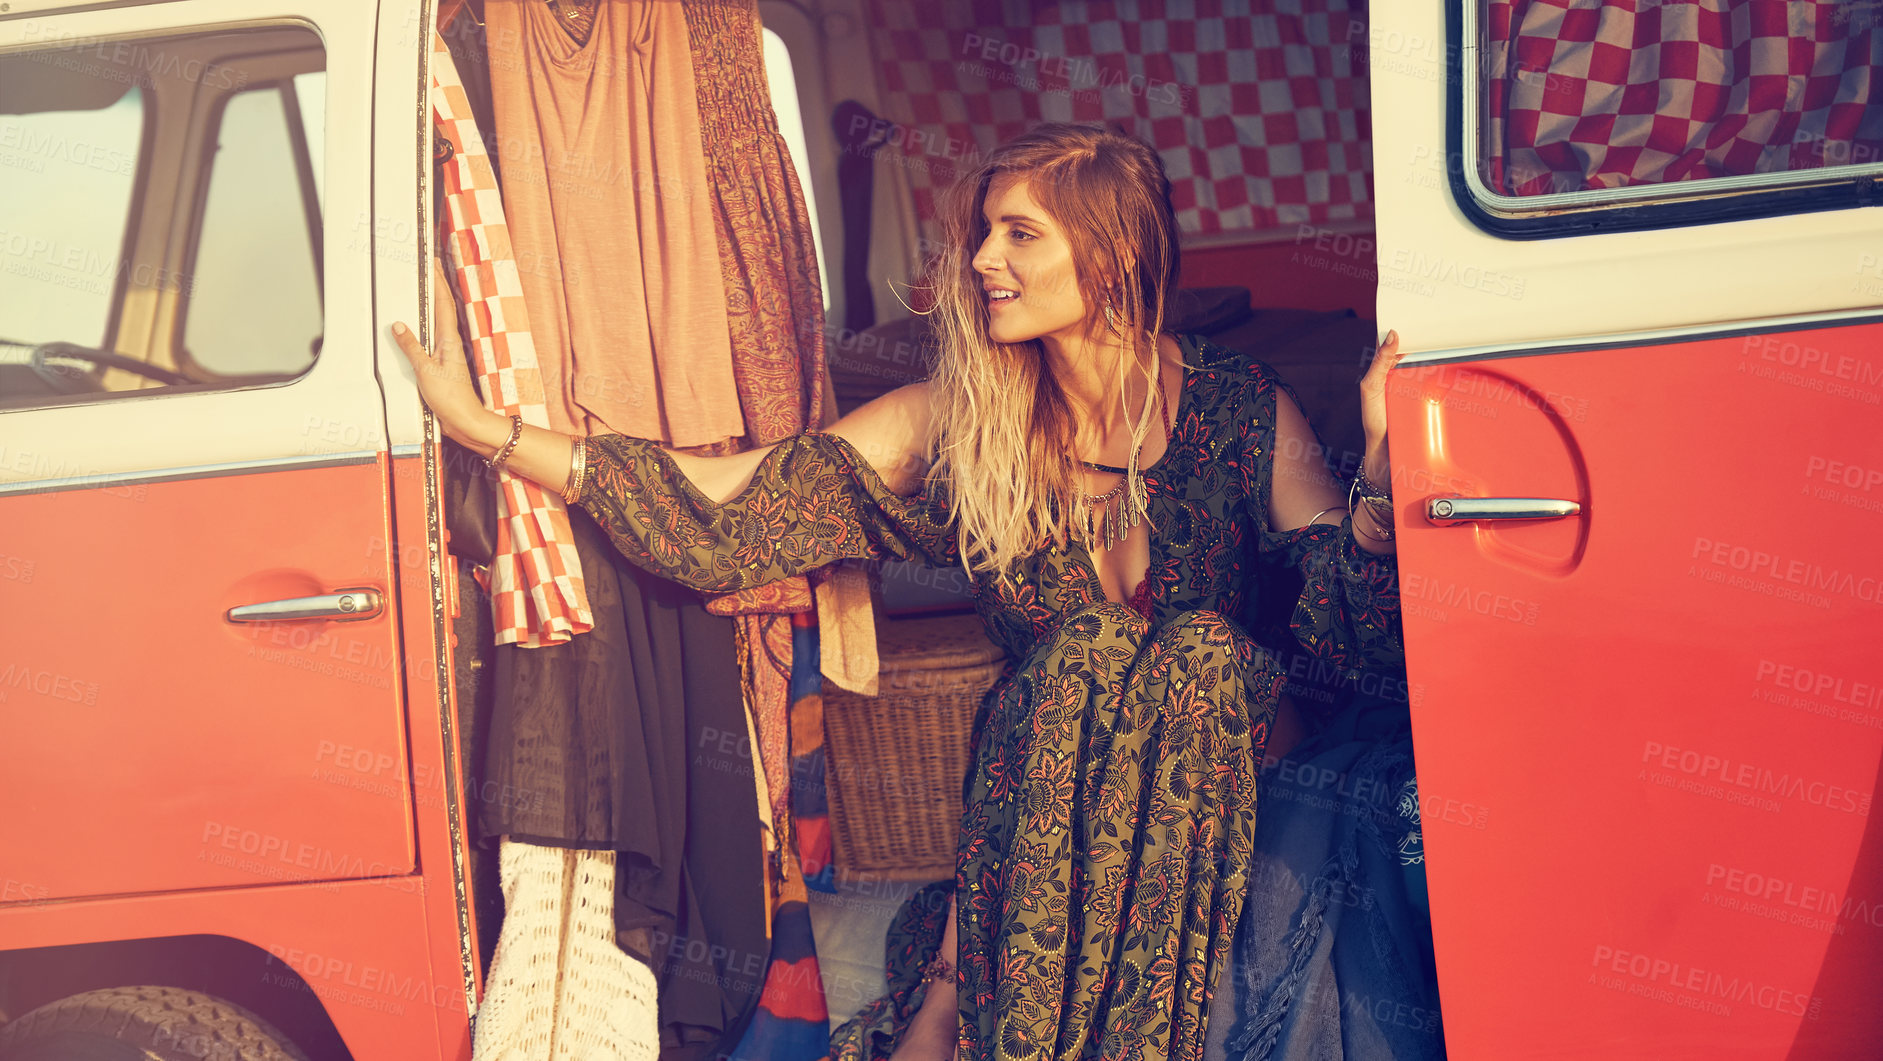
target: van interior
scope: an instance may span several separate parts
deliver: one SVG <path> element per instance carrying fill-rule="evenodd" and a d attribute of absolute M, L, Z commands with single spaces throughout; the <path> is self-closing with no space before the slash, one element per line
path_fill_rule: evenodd
<path fill-rule="evenodd" d="M 1155 20 L 1121 20 L 1095 5 L 1076 21 L 1070 4 L 925 4 L 915 0 L 761 0 L 768 83 L 815 227 L 826 298 L 825 351 L 840 414 L 929 373 L 934 349 L 921 307 L 920 283 L 936 234 L 934 203 L 954 172 L 1032 123 L 1049 119 L 1105 121 L 1154 143 L 1164 158 L 1182 231 L 1180 278 L 1167 330 L 1194 333 L 1267 362 L 1292 387 L 1336 472 L 1350 475 L 1363 456 L 1357 385 L 1377 344 L 1366 59 L 1363 8 L 1311 3 L 1307 13 L 1205 18 L 1179 4 Z M 939 861 L 924 868 L 858 866 L 860 844 L 841 818 L 861 797 L 836 791 L 850 748 L 835 722 L 844 694 L 825 685 L 835 864 L 827 883 L 810 891 L 817 954 L 833 1029 L 881 992 L 885 927 L 916 884 L 951 874 Z M 918 622 L 949 617 L 975 625 L 968 582 L 892 562 L 871 566 L 881 646 L 931 635 Z M 477 109 L 475 78 L 488 61 L 479 0 L 442 6 L 440 27 Z M 488 953 L 501 922 L 493 852 L 477 867 L 480 936 Z M 1299 713 L 1286 709 L 1269 744 L 1271 759 L 1304 733 Z M 475 699 L 486 661 L 460 658 L 457 686 L 468 708 Z M 490 618 L 466 607 L 458 645 L 488 644 Z M 482 730 L 473 717 L 463 728 L 469 782 L 475 785 Z M 1353 691 L 1305 684 L 1294 695 L 1345 703 Z M 461 577 L 466 600 L 477 591 Z"/>

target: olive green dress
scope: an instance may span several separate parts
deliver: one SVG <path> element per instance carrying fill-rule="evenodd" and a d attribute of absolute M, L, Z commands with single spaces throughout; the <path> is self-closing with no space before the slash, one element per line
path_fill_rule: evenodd
<path fill-rule="evenodd" d="M 1152 527 L 1147 586 L 1151 618 L 1105 598 L 1089 555 L 1081 545 L 1036 553 L 1012 579 L 975 578 L 977 610 L 1013 662 L 979 710 L 961 820 L 956 878 L 961 1059 L 1201 1058 L 1210 999 L 1242 907 L 1255 818 L 1255 775 L 1285 674 L 1245 632 L 1265 570 L 1303 585 L 1287 626 L 1306 653 L 1342 668 L 1395 664 L 1402 658 L 1395 559 L 1360 550 L 1347 523 L 1278 531 L 1267 525 L 1278 377 L 1265 365 L 1193 337 L 1180 337 L 1187 370 L 1166 455 L 1145 471 Z M 580 499 L 632 562 L 706 592 L 732 591 L 846 558 L 915 559 L 942 566 L 960 562 L 939 491 L 896 497 L 846 440 L 814 432 L 787 441 L 763 459 L 749 487 L 722 506 L 703 497 L 657 445 L 614 435 L 591 438 L 593 472 Z M 835 1058 L 885 1058 L 923 997 L 919 972 L 938 946 L 947 896 L 925 892 L 908 905 L 889 937 L 890 991 L 832 1037 Z"/>

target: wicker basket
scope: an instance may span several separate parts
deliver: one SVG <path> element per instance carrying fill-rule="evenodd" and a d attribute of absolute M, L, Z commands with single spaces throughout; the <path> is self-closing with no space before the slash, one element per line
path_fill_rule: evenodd
<path fill-rule="evenodd" d="M 826 685 L 824 711 L 827 745 L 827 782 L 836 867 L 841 875 L 893 881 L 932 881 L 953 875 L 970 731 L 977 706 L 1002 671 L 1006 654 L 987 638 L 977 615 L 881 620 L 877 628 L 880 665 L 879 696 L 868 698 Z"/>

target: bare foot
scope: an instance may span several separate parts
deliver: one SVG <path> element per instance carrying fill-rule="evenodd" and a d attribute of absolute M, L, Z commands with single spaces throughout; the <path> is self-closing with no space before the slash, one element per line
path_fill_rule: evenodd
<path fill-rule="evenodd" d="M 955 984 L 937 981 L 928 985 L 922 1005 L 911 1020 L 889 1061 L 955 1061 L 959 1037 L 957 995 Z M 952 897 L 944 934 L 939 950 L 940 955 L 953 964 L 956 959 L 956 912 Z"/>
<path fill-rule="evenodd" d="M 923 1005 L 914 1016 L 889 1061 L 954 1061 L 958 1039 L 958 1017 L 955 991 L 952 985 L 934 983 L 929 986 Z"/>

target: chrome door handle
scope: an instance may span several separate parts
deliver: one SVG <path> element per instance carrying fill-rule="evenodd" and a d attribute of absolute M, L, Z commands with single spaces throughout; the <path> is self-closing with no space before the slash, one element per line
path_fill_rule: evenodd
<path fill-rule="evenodd" d="M 231 608 L 226 614 L 228 621 L 238 623 L 289 621 L 316 618 L 352 621 L 373 617 L 383 611 L 383 596 L 378 590 L 370 587 L 344 588 L 329 594 L 269 601 Z"/>
<path fill-rule="evenodd" d="M 1468 521 L 1485 520 L 1556 519 L 1580 513 L 1580 503 L 1560 499 L 1517 497 L 1467 498 L 1459 497 L 1444 497 L 1430 499 L 1427 504 L 1427 518 L 1434 523 L 1451 524 Z"/>

